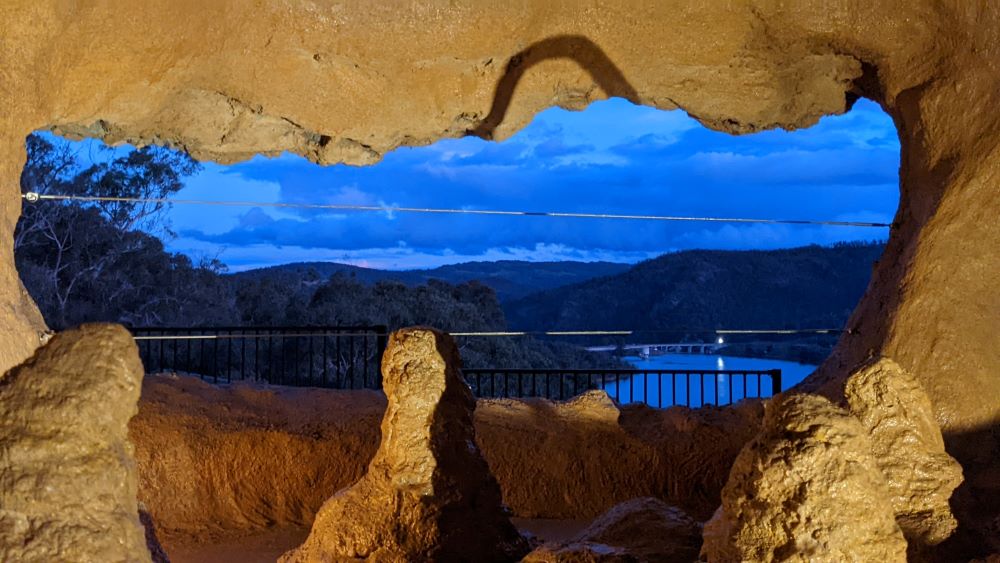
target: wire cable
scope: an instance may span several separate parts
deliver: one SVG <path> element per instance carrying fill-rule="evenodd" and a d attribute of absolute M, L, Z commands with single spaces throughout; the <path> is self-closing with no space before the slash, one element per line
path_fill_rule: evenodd
<path fill-rule="evenodd" d="M 842 227 L 887 228 L 893 227 L 891 223 L 827 220 L 770 219 L 754 218 L 713 217 L 599 213 L 545 211 L 499 210 L 453 208 L 410 207 L 398 206 L 337 204 L 202 200 L 188 199 L 119 197 L 115 196 L 86 196 L 59 194 L 42 194 L 35 192 L 27 192 L 21 195 L 27 201 L 33 203 L 41 201 L 60 201 L 138 203 L 218 206 L 235 207 L 261 207 L 340 211 L 474 215 L 594 219 L 644 221 L 683 222 L 699 222 L 763 224 L 810 225 Z"/>
<path fill-rule="evenodd" d="M 778 335 L 801 334 L 836 334 L 844 331 L 839 329 L 820 328 L 822 329 L 665 329 L 639 330 L 578 330 L 570 331 L 562 330 L 540 331 L 494 331 L 448 332 L 452 337 L 516 337 L 539 336 L 570 336 L 574 337 L 603 336 L 632 336 L 638 334 L 704 334 L 727 335 Z M 134 340 L 140 341 L 155 340 L 215 340 L 273 338 L 347 337 L 378 336 L 377 332 L 349 332 L 327 331 L 320 329 L 314 332 L 273 332 L 234 334 L 160 335 L 145 335 L 133 336 Z M 143 330 L 159 330 L 154 328 Z"/>

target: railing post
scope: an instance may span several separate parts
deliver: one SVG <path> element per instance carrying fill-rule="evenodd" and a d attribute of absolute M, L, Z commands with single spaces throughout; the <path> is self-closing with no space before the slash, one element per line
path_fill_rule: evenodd
<path fill-rule="evenodd" d="M 772 397 L 778 394 L 782 391 L 782 374 L 780 369 L 773 369 L 768 372 L 771 378 L 772 384 Z"/>

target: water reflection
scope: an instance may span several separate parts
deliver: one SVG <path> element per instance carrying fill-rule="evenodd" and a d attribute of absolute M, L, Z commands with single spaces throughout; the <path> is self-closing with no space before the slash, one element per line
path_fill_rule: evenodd
<path fill-rule="evenodd" d="M 687 376 L 636 375 L 628 379 L 605 383 L 604 389 L 621 403 L 641 402 L 657 407 L 684 404 L 695 406 L 706 404 L 724 404 L 747 397 L 767 397 L 771 395 L 770 377 L 753 375 L 732 377 L 721 374 L 695 374 Z M 646 358 L 627 358 L 637 369 L 707 371 L 722 370 L 761 371 L 780 369 L 782 373 L 782 390 L 786 390 L 814 371 L 817 366 L 786 361 L 714 355 L 684 354 L 665 354 Z"/>

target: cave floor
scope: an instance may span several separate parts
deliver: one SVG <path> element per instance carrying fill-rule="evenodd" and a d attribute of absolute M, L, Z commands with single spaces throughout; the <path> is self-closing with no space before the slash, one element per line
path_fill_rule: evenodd
<path fill-rule="evenodd" d="M 214 537 L 210 540 L 198 541 L 187 539 L 164 539 L 164 546 L 172 563 L 274 563 L 280 555 L 302 543 L 308 535 L 309 528 L 287 526 L 272 528 L 251 533 L 243 532 Z M 589 524 L 589 520 L 528 519 L 514 518 L 513 523 L 523 532 L 529 533 L 543 541 L 565 541 L 578 534 Z"/>

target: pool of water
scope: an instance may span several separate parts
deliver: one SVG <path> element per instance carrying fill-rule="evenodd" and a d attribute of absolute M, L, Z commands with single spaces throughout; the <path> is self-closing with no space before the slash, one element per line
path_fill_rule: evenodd
<path fill-rule="evenodd" d="M 708 374 L 682 375 L 677 376 L 646 374 L 634 376 L 628 379 L 604 383 L 603 388 L 621 403 L 643 402 L 656 407 L 685 404 L 695 407 L 705 404 L 727 404 L 749 397 L 767 397 L 771 395 L 772 384 L 768 376 L 750 375 L 746 377 Z M 638 369 L 706 371 L 723 370 L 765 371 L 775 369 L 781 369 L 781 389 L 785 390 L 798 383 L 813 371 L 818 366 L 778 360 L 714 355 L 684 354 L 666 354 L 645 359 L 635 358 L 625 358 Z"/>

